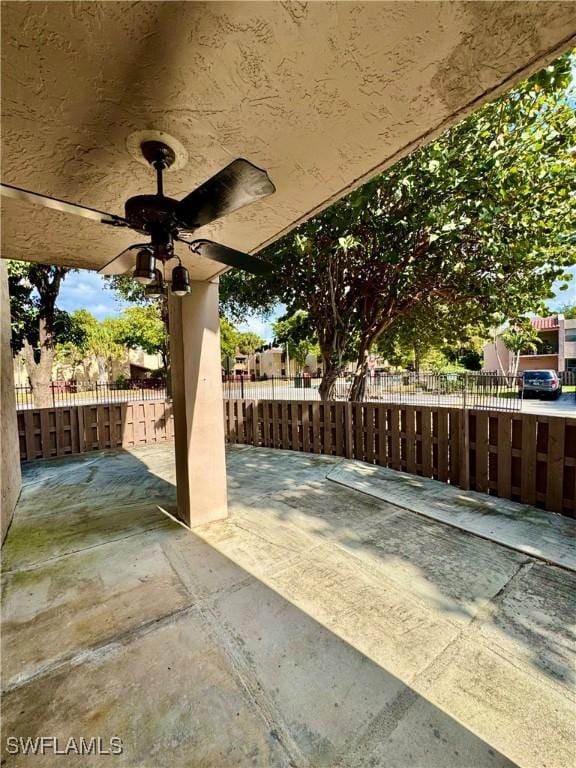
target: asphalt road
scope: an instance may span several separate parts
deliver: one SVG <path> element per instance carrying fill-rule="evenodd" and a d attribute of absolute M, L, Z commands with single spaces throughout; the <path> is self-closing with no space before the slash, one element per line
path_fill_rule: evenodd
<path fill-rule="evenodd" d="M 555 401 L 531 399 L 523 400 L 521 406 L 522 413 L 529 413 L 576 417 L 576 394 L 572 392 L 561 395 L 560 399 Z"/>

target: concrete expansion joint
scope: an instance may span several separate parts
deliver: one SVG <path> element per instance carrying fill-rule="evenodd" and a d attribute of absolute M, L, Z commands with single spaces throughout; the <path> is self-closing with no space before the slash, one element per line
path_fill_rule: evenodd
<path fill-rule="evenodd" d="M 233 634 L 226 627 L 213 608 L 214 594 L 207 599 L 200 596 L 190 575 L 189 566 L 172 545 L 168 544 L 163 546 L 163 550 L 172 569 L 184 587 L 195 601 L 194 605 L 205 622 L 215 643 L 227 658 L 234 676 L 248 704 L 264 722 L 270 734 L 284 751 L 291 767 L 298 768 L 305 766 L 306 762 L 298 746 L 292 737 L 289 730 L 277 708 L 262 687 L 242 648 Z M 248 577 L 245 581 L 249 581 L 253 577 Z"/>
<path fill-rule="evenodd" d="M 413 689 L 406 687 L 376 715 L 366 725 L 357 737 L 350 745 L 348 749 L 342 753 L 334 764 L 333 768 L 363 768 L 369 764 L 369 755 L 380 743 L 389 738 L 404 719 L 411 708 L 420 698 L 419 694 Z"/>
<path fill-rule="evenodd" d="M 87 551 L 135 537 L 148 535 L 150 531 L 165 527 L 166 523 L 163 519 L 156 525 L 152 525 L 142 532 L 142 530 L 113 538 L 103 540 L 95 544 L 67 551 L 55 556 L 25 564 L 13 569 L 2 570 L 2 576 L 5 577 L 22 572 L 31 571 L 45 566 L 46 564 L 59 561 L 75 555 L 81 554 Z"/>
<path fill-rule="evenodd" d="M 552 685 L 546 675 L 540 674 L 531 668 L 525 668 L 515 663 L 511 657 L 500 650 L 498 645 L 484 636 L 481 631 L 482 626 L 492 621 L 498 614 L 500 605 L 507 594 L 516 587 L 517 581 L 531 570 L 536 563 L 528 558 L 521 562 L 501 588 L 481 606 L 473 618 L 439 652 L 424 669 L 415 676 L 412 683 L 417 691 L 423 695 L 432 689 L 439 677 L 443 674 L 453 661 L 455 655 L 462 641 L 473 641 L 485 647 L 498 656 L 506 663 L 518 670 L 533 677 L 539 684 L 558 692 L 558 688 Z M 570 692 L 565 691 L 561 693 L 571 700 Z"/>
<path fill-rule="evenodd" d="M 72 667 L 90 663 L 94 661 L 101 661 L 113 655 L 131 642 L 166 626 L 197 609 L 197 605 L 193 603 L 177 609 L 160 617 L 154 618 L 128 630 L 107 638 L 103 642 L 74 653 L 63 656 L 41 667 L 35 669 L 30 673 L 17 676 L 11 684 L 2 689 L 2 694 L 5 695 L 40 678 L 45 677 L 67 666 Z"/>

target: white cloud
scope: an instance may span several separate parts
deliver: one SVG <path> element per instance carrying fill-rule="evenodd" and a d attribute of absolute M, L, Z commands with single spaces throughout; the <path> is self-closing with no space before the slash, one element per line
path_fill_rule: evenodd
<path fill-rule="evenodd" d="M 108 288 L 108 284 L 103 277 L 94 272 L 84 270 L 68 274 L 62 283 L 58 299 L 58 307 L 66 311 L 72 312 L 78 309 L 86 309 L 100 319 L 110 316 L 116 316 L 129 304 L 117 298 L 116 293 Z"/>

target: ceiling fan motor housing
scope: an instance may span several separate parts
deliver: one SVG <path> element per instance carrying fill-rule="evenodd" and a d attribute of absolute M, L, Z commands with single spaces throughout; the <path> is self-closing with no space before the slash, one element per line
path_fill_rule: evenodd
<path fill-rule="evenodd" d="M 174 227 L 174 214 L 178 201 L 171 198 L 152 194 L 150 195 L 138 195 L 127 200 L 125 206 L 125 217 L 131 228 L 143 233 L 147 233 L 158 226 L 162 226 L 170 230 Z"/>

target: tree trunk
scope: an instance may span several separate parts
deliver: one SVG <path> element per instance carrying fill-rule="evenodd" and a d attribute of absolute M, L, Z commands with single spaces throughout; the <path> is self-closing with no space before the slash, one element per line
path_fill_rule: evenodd
<path fill-rule="evenodd" d="M 34 404 L 36 408 L 53 407 L 53 396 L 51 387 L 52 371 L 54 359 L 54 349 L 49 347 L 41 347 L 39 351 L 39 359 L 36 361 L 33 349 L 26 340 L 23 349 L 23 356 L 27 373 L 30 383 Z"/>
<path fill-rule="evenodd" d="M 97 382 L 102 383 L 106 381 L 107 377 L 107 372 L 106 359 L 101 356 L 97 356 L 96 359 L 98 369 L 98 373 Z"/>
<path fill-rule="evenodd" d="M 366 385 L 368 374 L 368 368 L 369 358 L 368 351 L 361 348 L 358 361 L 348 399 L 351 402 L 362 402 L 364 398 L 366 390 Z"/>
<path fill-rule="evenodd" d="M 325 360 L 323 377 L 319 387 L 319 394 L 322 401 L 335 400 L 335 388 L 338 377 L 338 367 L 333 365 L 327 365 Z"/>

